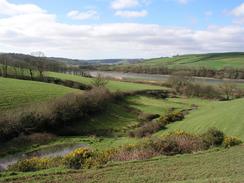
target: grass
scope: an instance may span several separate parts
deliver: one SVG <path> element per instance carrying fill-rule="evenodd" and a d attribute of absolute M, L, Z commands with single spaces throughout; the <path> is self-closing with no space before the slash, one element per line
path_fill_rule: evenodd
<path fill-rule="evenodd" d="M 56 97 L 62 96 L 68 93 L 76 92 L 79 90 L 72 89 L 70 88 L 57 85 L 38 82 L 21 80 L 5 78 L 0 77 L 0 111 L 3 110 L 10 109 L 23 106 L 28 104 L 35 103 L 51 99 L 51 98 Z"/>
<path fill-rule="evenodd" d="M 106 110 L 101 114 L 97 114 L 96 116 L 92 116 L 87 120 L 75 123 L 77 124 L 75 128 L 79 132 L 84 134 L 84 132 L 88 132 L 89 133 L 94 132 L 94 134 L 102 133 L 106 132 L 110 134 L 111 135 L 114 133 L 118 135 L 122 135 L 126 133 L 127 130 L 134 126 L 138 124 L 137 116 L 135 113 L 131 112 L 130 111 L 125 105 L 121 104 L 119 104 L 111 103 Z"/>
<path fill-rule="evenodd" d="M 173 108 L 177 110 L 191 109 L 193 104 L 199 107 L 193 110 L 186 116 L 184 120 L 179 122 L 173 123 L 167 126 L 167 130 L 160 131 L 157 135 L 160 135 L 167 132 L 177 130 L 181 130 L 188 131 L 194 133 L 202 133 L 211 127 L 215 127 L 223 131 L 226 135 L 236 136 L 244 140 L 244 116 L 243 109 L 244 99 L 238 99 L 230 101 L 221 101 L 207 100 L 195 98 L 170 98 L 165 100 L 161 99 L 156 99 L 148 97 L 139 96 L 135 97 L 130 97 L 129 100 L 131 102 L 131 106 L 136 108 L 146 113 L 163 115 L 168 109 Z"/>
<path fill-rule="evenodd" d="M 217 69 L 221 69 L 225 67 L 242 68 L 244 68 L 244 53 L 222 53 L 218 54 L 204 54 L 188 55 L 178 56 L 170 58 L 159 58 L 147 60 L 142 63 L 142 64 L 155 66 L 166 65 L 172 68 L 173 67 L 205 67 Z"/>
<path fill-rule="evenodd" d="M 107 85 L 106 87 L 112 91 L 118 91 L 116 90 L 123 91 L 131 91 L 146 90 L 150 90 L 165 89 L 165 88 L 158 86 L 157 86 L 146 84 L 132 83 L 128 82 L 116 81 L 110 80 Z M 46 74 L 49 75 L 47 76 L 58 78 L 65 80 L 70 80 L 86 84 L 90 85 L 93 79 L 84 77 L 74 75 L 58 73 L 50 72 Z"/>
<path fill-rule="evenodd" d="M 151 114 L 157 114 L 164 115 L 168 110 L 173 108 L 176 110 L 180 110 L 187 109 L 191 108 L 191 105 L 195 103 L 199 103 L 200 101 L 200 99 L 190 99 L 186 100 L 181 98 L 174 98 L 162 99 L 158 99 L 150 97 L 140 96 L 131 96 L 133 97 L 128 97 L 128 101 L 130 104 L 130 106 L 135 108 L 143 112 Z"/>
<path fill-rule="evenodd" d="M 60 182 L 58 183 L 67 182 L 84 182 L 88 183 L 93 182 L 99 182 L 108 183 L 115 182 L 124 183 L 131 182 L 135 183 L 144 182 L 150 183 L 157 182 L 180 183 L 206 183 L 208 182 L 221 183 L 225 182 L 240 183 L 244 180 L 244 146 L 239 146 L 228 149 L 217 149 L 195 154 L 177 155 L 179 156 L 168 157 L 162 156 L 148 160 L 142 161 L 133 161 L 129 162 L 113 163 L 104 168 L 78 171 L 73 171 L 62 168 L 53 169 L 31 173 L 3 173 L 0 177 L 0 182 Z"/>
<path fill-rule="evenodd" d="M 226 134 L 236 136 L 244 140 L 244 116 L 243 109 L 244 99 L 239 99 L 231 101 L 208 101 L 200 103 L 199 109 L 193 111 L 188 115 L 186 117 L 184 121 L 174 123 L 169 125 L 167 131 L 178 130 L 178 129 L 196 133 L 204 132 L 207 128 L 215 127 L 221 130 Z M 164 134 L 164 131 L 160 132 Z"/>

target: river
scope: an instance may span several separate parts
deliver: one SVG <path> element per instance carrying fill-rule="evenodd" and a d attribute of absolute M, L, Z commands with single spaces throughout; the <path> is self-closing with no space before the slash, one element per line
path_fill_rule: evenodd
<path fill-rule="evenodd" d="M 158 81 L 164 82 L 168 80 L 170 76 L 170 75 L 149 74 L 137 73 L 125 73 L 121 72 L 105 71 L 88 71 L 87 74 L 88 72 L 91 76 L 95 77 L 99 74 L 100 74 L 105 77 L 108 77 L 121 80 L 126 79 L 142 81 L 149 81 L 160 82 Z M 220 84 L 226 82 L 226 81 L 238 84 L 244 84 L 244 80 L 242 79 L 219 79 L 200 77 L 194 77 L 195 82 L 199 82 L 207 84 Z"/>

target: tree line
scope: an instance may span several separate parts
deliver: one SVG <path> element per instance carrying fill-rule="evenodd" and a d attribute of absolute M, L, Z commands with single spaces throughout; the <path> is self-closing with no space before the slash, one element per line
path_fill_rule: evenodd
<path fill-rule="evenodd" d="M 244 68 L 235 68 L 227 67 L 218 70 L 216 69 L 204 67 L 194 68 L 184 67 L 174 68 L 170 68 L 165 65 L 158 66 L 144 65 L 137 65 L 133 64 L 135 65 L 126 65 L 106 66 L 102 66 L 98 67 L 100 70 L 111 71 L 127 72 L 138 73 L 154 74 L 171 75 L 175 73 L 175 72 L 182 71 L 186 72 L 190 75 L 196 77 L 208 77 L 221 79 L 225 78 L 232 79 L 244 79 Z"/>
<path fill-rule="evenodd" d="M 56 60 L 53 60 L 49 58 L 45 57 L 44 53 L 40 52 L 34 52 L 29 55 L 19 54 L 10 53 L 12 54 L 0 54 L 0 76 L 5 77 L 23 78 L 27 78 L 27 77 L 32 80 L 36 77 L 40 79 L 44 79 L 44 72 L 46 71 L 50 71 L 63 73 L 67 73 L 77 75 L 85 75 L 83 70 L 78 67 L 72 66 L 70 66 Z"/>

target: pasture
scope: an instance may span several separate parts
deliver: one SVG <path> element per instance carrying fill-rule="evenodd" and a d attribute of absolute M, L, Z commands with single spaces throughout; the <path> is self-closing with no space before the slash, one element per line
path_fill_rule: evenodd
<path fill-rule="evenodd" d="M 29 104 L 45 101 L 53 98 L 63 96 L 66 94 L 74 92 L 79 92 L 79 90 L 72 89 L 70 88 L 57 85 L 39 82 L 21 80 L 5 78 L 0 77 L 0 111 L 3 110 L 10 109 L 23 106 Z"/>

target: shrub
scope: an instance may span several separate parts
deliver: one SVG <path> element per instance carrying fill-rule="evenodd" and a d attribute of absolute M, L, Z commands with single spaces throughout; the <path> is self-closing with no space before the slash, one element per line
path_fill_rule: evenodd
<path fill-rule="evenodd" d="M 224 145 L 226 148 L 229 147 L 241 144 L 242 142 L 239 138 L 230 136 L 229 138 L 228 136 L 224 138 Z"/>
<path fill-rule="evenodd" d="M 31 172 L 46 169 L 53 167 L 56 167 L 61 165 L 61 158 L 42 158 L 34 157 L 34 158 L 22 160 L 20 160 L 15 164 L 10 166 L 9 169 L 11 171 L 29 172 Z"/>
<path fill-rule="evenodd" d="M 132 137 L 136 137 L 140 138 L 143 137 L 148 136 L 160 130 L 161 128 L 162 130 L 162 126 L 157 122 L 149 122 L 140 127 L 134 130 L 129 132 L 129 136 Z"/>
<path fill-rule="evenodd" d="M 141 112 L 138 116 L 138 120 L 142 122 L 146 122 L 151 121 L 154 119 L 158 118 L 161 116 L 158 114 L 150 114 Z"/>
<path fill-rule="evenodd" d="M 210 129 L 205 133 L 202 135 L 202 138 L 204 142 L 207 147 L 212 146 L 218 146 L 222 145 L 222 144 L 224 140 L 224 133 L 221 131 L 215 128 L 212 128 Z"/>
<path fill-rule="evenodd" d="M 154 121 L 145 123 L 144 125 L 134 130 L 129 132 L 129 136 L 132 137 L 143 137 L 148 136 L 164 128 L 165 128 L 165 126 L 172 122 L 179 121 L 185 118 L 183 112 L 181 112 L 173 111 L 168 113 L 164 116 L 160 117 L 158 121 Z M 140 118 L 142 122 L 144 120 L 148 121 L 145 118 L 149 119 L 154 118 L 159 116 L 157 115 L 147 115 L 143 113 L 144 114 L 139 116 L 141 116 Z"/>
<path fill-rule="evenodd" d="M 90 149 L 82 147 L 83 148 L 79 148 L 66 155 L 64 158 L 64 163 L 66 167 L 74 169 L 79 169 L 85 166 L 87 160 L 88 161 L 92 158 L 93 154 L 93 153 Z"/>
<path fill-rule="evenodd" d="M 4 142 L 13 138 L 24 132 L 28 133 L 39 132 L 51 132 L 59 135 L 60 130 L 67 126 L 71 126 L 73 122 L 83 118 L 87 117 L 93 113 L 98 112 L 104 110 L 109 102 L 111 102 L 114 96 L 107 90 L 101 87 L 99 88 L 95 88 L 89 91 L 82 94 L 80 93 L 69 94 L 63 97 L 47 102 L 20 109 L 9 111 L 3 113 L 0 119 L 0 142 Z"/>
<path fill-rule="evenodd" d="M 190 153 L 198 151 L 204 149 L 204 145 L 203 142 L 200 137 L 183 131 L 176 131 L 168 134 L 161 139 L 157 139 L 153 144 L 154 149 L 160 153 L 160 154 L 171 155 L 186 153 Z"/>
<path fill-rule="evenodd" d="M 159 121 L 160 125 L 165 127 L 167 125 L 173 122 L 180 121 L 184 119 L 184 115 L 183 112 L 179 111 L 178 112 L 176 111 L 171 111 L 173 112 L 169 112 L 164 116 L 160 117 Z"/>

